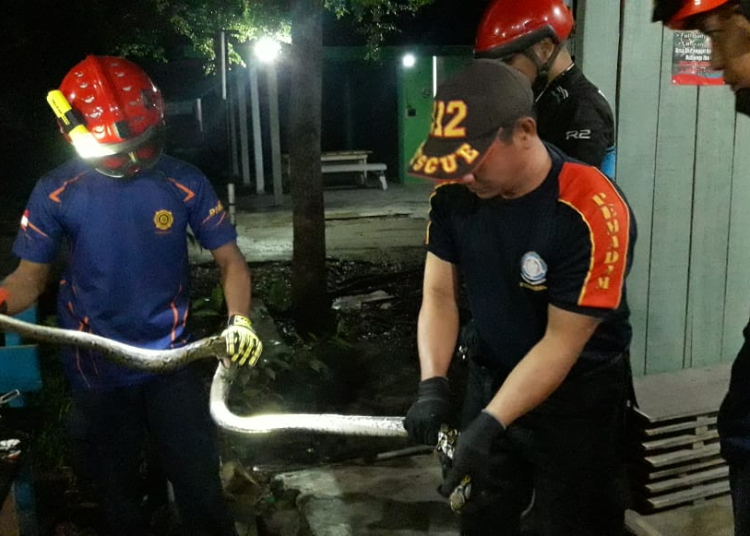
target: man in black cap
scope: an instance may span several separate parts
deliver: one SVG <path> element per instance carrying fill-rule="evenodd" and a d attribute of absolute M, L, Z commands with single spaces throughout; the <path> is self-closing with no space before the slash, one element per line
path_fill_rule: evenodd
<path fill-rule="evenodd" d="M 457 448 L 439 491 L 447 497 L 467 475 L 472 479 L 471 497 L 461 511 L 462 535 L 520 534 L 520 515 L 535 492 L 534 523 L 539 536 L 621 536 L 625 501 L 622 430 L 629 378 L 626 355 L 631 336 L 624 281 L 631 263 L 636 231 L 632 213 L 620 190 L 597 169 L 573 160 L 538 138 L 531 87 L 521 73 L 493 60 L 479 60 L 441 85 L 436 96 L 431 132 L 410 163 L 410 174 L 441 181 L 434 191 L 426 237 L 427 255 L 418 332 L 421 379 L 418 397 L 403 422 L 413 440 L 434 446 L 441 424 L 454 424 L 447 375 L 459 331 L 457 298 L 460 279 L 465 284 L 470 310 L 486 347 L 472 358 Z"/>

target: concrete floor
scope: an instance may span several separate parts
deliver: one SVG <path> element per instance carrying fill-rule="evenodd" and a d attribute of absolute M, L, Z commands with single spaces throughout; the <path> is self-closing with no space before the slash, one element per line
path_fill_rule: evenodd
<path fill-rule="evenodd" d="M 297 507 L 309 527 L 311 536 L 433 536 L 456 535 L 458 523 L 448 506 L 436 492 L 436 487 L 440 480 L 440 468 L 433 455 L 419 455 L 368 465 L 343 464 L 281 474 L 277 478 L 284 490 L 298 492 Z M 733 536 L 731 501 L 727 495 L 651 515 L 642 515 L 632 511 L 626 512 L 626 526 L 630 534 L 637 536 Z M 303 533 L 290 532 L 281 536 L 302 536 Z"/>
<path fill-rule="evenodd" d="M 635 536 L 730 536 L 734 534 L 733 527 L 731 499 L 727 494 L 720 497 L 650 515 L 642 515 L 629 511 L 626 517 L 627 526 Z"/>
<path fill-rule="evenodd" d="M 324 191 L 326 227 L 326 243 L 328 256 L 354 260 L 393 260 L 410 259 L 424 254 L 421 248 L 429 207 L 429 197 L 432 187 L 430 182 L 406 185 L 391 184 L 387 190 L 375 188 L 349 188 Z M 273 196 L 242 196 L 237 199 L 236 212 L 236 224 L 239 236 L 238 243 L 249 262 L 290 260 L 292 253 L 292 222 L 291 199 L 286 195 L 282 206 L 273 206 Z M 193 259 L 202 261 L 211 259 L 208 252 L 193 251 Z"/>

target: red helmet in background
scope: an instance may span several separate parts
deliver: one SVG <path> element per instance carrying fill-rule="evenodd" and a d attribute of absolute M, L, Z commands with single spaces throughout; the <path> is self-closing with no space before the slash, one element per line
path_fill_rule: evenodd
<path fill-rule="evenodd" d="M 566 40 L 570 34 L 574 25 L 572 13 L 563 0 L 494 0 L 485 12 L 478 28 L 474 52 L 476 58 L 501 58 L 524 51 L 536 43 L 548 37 L 558 44 Z"/>
<path fill-rule="evenodd" d="M 710 11 L 736 0 L 654 0 L 653 22 L 661 21 L 666 26 L 672 29 L 677 30 L 693 29 L 690 19 L 695 16 Z"/>
<path fill-rule="evenodd" d="M 80 156 L 90 162 L 98 171 L 113 177 L 131 176 L 141 170 L 153 166 L 162 154 L 164 142 L 164 102 L 160 91 L 144 71 L 132 62 L 118 57 L 90 55 L 70 70 L 61 83 L 59 90 L 68 102 L 75 117 L 90 134 L 88 151 L 85 144 L 76 144 L 67 133 L 68 129 L 63 128 L 63 132 L 76 148 Z"/>

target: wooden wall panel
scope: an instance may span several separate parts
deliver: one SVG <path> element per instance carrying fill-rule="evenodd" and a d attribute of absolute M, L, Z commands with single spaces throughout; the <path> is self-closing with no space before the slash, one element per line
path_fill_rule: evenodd
<path fill-rule="evenodd" d="M 733 361 L 743 341 L 742 330 L 748 321 L 748 311 L 750 311 L 750 118 L 737 115 L 735 133 L 735 151 L 733 165 L 730 213 L 729 243 L 727 261 L 727 274 L 722 361 Z"/>
<path fill-rule="evenodd" d="M 698 89 L 693 86 L 673 86 L 668 71 L 661 78 L 656 145 L 657 154 L 656 161 L 650 259 L 636 259 L 649 263 L 648 316 L 646 339 L 646 373 L 656 373 L 681 369 L 684 364 L 685 336 L 688 280 L 690 253 L 694 160 L 691 156 L 695 150 Z M 672 33 L 666 32 L 663 40 L 662 67 L 668 70 L 672 59 Z"/>
<path fill-rule="evenodd" d="M 725 87 L 676 86 L 671 83 L 673 33 L 650 21 L 652 0 L 622 0 L 617 3 L 594 0 L 579 0 L 577 13 L 576 58 L 586 75 L 603 90 L 617 111 L 618 143 L 617 181 L 629 198 L 638 222 L 639 238 L 628 286 L 634 335 L 631 352 L 635 374 L 649 374 L 710 365 L 733 360 L 742 342 L 742 332 L 750 311 L 750 119 L 735 116 L 732 93 Z"/>
<path fill-rule="evenodd" d="M 634 333 L 631 354 L 634 373 L 643 373 L 646 369 L 646 338 L 648 322 L 649 261 L 651 249 L 651 236 L 656 150 L 657 126 L 661 70 L 662 30 L 649 22 L 651 0 L 628 0 L 623 11 L 623 26 L 628 30 L 623 33 L 620 55 L 620 73 L 618 93 L 618 151 L 617 182 L 624 190 L 633 208 L 638 223 L 639 237 L 636 246 L 634 265 L 628 280 L 628 296 Z"/>
<path fill-rule="evenodd" d="M 688 301 L 688 319 L 686 331 L 686 367 L 701 367 L 719 363 L 723 349 L 725 297 L 734 147 L 735 114 L 731 94 L 725 87 L 703 87 L 699 90 L 694 182 L 693 188 L 694 194 Z"/>
<path fill-rule="evenodd" d="M 584 71 L 603 88 L 612 84 L 611 77 L 616 76 L 618 120 L 618 157 L 617 180 L 633 206 L 639 229 L 634 265 L 628 283 L 634 333 L 632 357 L 635 374 L 649 374 L 695 367 L 702 367 L 733 359 L 742 341 L 741 333 L 750 312 L 750 143 L 750 119 L 735 119 L 732 93 L 725 87 L 674 86 L 671 82 L 673 33 L 650 22 L 651 0 L 620 1 L 621 11 L 606 9 L 591 0 L 583 2 L 583 42 L 578 44 Z M 617 54 L 611 50 L 612 37 L 607 33 L 619 25 L 621 32 Z M 606 71 L 618 57 L 618 68 Z"/>
<path fill-rule="evenodd" d="M 617 71 L 616 67 L 619 55 L 620 23 L 620 9 L 611 2 L 599 0 L 583 0 L 578 3 L 576 23 L 576 62 L 583 69 L 587 76 L 605 95 L 616 114 Z"/>

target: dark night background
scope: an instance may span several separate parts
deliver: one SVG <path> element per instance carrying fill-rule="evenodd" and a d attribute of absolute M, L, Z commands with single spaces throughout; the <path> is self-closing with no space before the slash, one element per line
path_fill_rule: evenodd
<path fill-rule="evenodd" d="M 64 2 L 53 0 L 29 0 L 25 2 L 5 2 L 0 20 L 0 70 L 3 82 L 0 86 L 0 134 L 4 142 L 0 169 L 4 182 L 2 217 L 10 216 L 9 211 L 16 212 L 22 207 L 36 180 L 45 172 L 63 161 L 72 154 L 57 130 L 54 118 L 45 101 L 47 91 L 56 87 L 70 68 L 90 53 L 105 54 L 110 36 L 133 24 L 133 11 L 138 2 L 116 2 L 112 0 Z M 407 16 L 396 22 L 402 31 L 388 38 L 385 45 L 472 45 L 474 32 L 487 1 L 436 0 L 433 4 L 421 10 L 416 17 Z M 178 97 L 178 93 L 200 81 L 202 75 L 200 63 L 179 60 L 180 43 L 178 39 L 173 48 L 166 51 L 171 60 L 166 64 L 155 64 L 136 58 L 163 91 L 167 101 Z M 324 29 L 324 45 L 329 46 L 364 45 L 364 37 L 355 31 L 355 23 L 349 18 L 339 20 L 326 11 Z M 330 145 L 335 147 L 338 142 L 334 132 Z"/>

